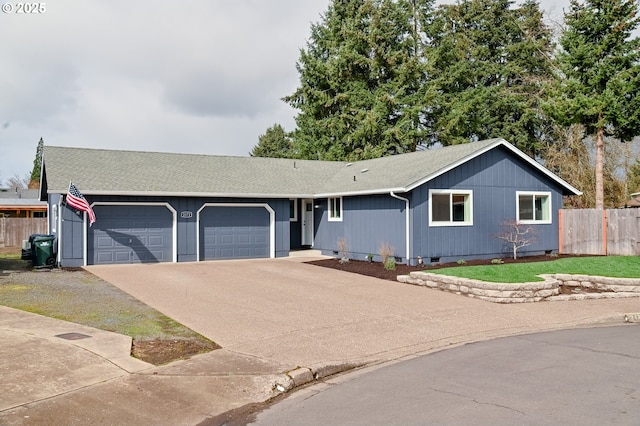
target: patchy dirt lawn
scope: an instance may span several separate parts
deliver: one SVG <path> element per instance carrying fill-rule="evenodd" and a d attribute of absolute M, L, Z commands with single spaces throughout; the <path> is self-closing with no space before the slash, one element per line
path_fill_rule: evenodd
<path fill-rule="evenodd" d="M 30 267 L 29 262 L 19 260 L 19 250 L 2 248 L 0 252 L 0 304 L 18 309 L 127 335 L 133 338 L 132 355 L 154 365 L 163 364 L 220 348 L 217 344 L 175 321 L 110 284 L 82 269 L 49 269 L 35 270 Z"/>

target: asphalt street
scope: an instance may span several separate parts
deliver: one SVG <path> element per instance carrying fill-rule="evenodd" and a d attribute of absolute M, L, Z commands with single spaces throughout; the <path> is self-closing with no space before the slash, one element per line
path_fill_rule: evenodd
<path fill-rule="evenodd" d="M 531 425 L 554 424 L 607 425 L 640 425 L 640 325 L 621 326 L 557 331 L 510 337 L 465 345 L 380 368 L 363 370 L 303 389 L 266 410 L 244 419 L 249 423 L 261 426 L 274 425 L 436 425 Z"/>

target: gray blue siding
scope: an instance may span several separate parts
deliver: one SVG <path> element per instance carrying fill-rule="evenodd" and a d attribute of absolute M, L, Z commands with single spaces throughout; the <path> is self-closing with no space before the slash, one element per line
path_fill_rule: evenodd
<path fill-rule="evenodd" d="M 550 191 L 552 202 L 552 224 L 535 225 L 538 231 L 537 242 L 528 247 L 521 249 L 521 253 L 543 253 L 547 251 L 558 251 L 558 235 L 557 212 L 562 206 L 562 197 L 561 188 L 553 181 L 520 159 L 510 154 L 503 147 L 490 151 L 432 180 L 413 191 L 412 201 L 413 217 L 413 250 L 412 257 L 420 256 L 427 262 L 432 258 L 439 258 L 442 262 L 473 258 L 493 258 L 510 256 L 511 248 L 494 237 L 501 229 L 502 220 L 516 219 L 516 191 Z M 457 226 L 429 227 L 429 189 L 456 189 L 473 191 L 473 226 Z"/>
<path fill-rule="evenodd" d="M 289 256 L 290 244 L 289 199 L 277 199 L 198 198 L 190 197 L 138 197 L 116 196 L 97 196 L 85 195 L 90 204 L 96 202 L 143 203 L 169 203 L 177 212 L 177 262 L 197 261 L 197 235 L 198 231 L 197 218 L 197 212 L 205 203 L 267 203 L 275 212 L 275 257 Z M 62 219 L 62 234 L 60 264 L 64 267 L 75 267 L 84 265 L 84 239 L 83 216 L 75 214 L 74 210 L 63 205 L 61 209 Z M 61 195 L 52 193 L 48 198 L 51 206 Z M 191 217 L 183 217 L 182 212 L 192 212 Z M 97 217 L 98 222 L 101 217 Z"/>
<path fill-rule="evenodd" d="M 405 229 L 405 202 L 387 195 L 377 195 L 373 196 L 346 197 L 342 198 L 343 206 L 343 216 L 342 221 L 328 221 L 328 199 L 315 199 L 315 222 L 316 230 L 314 242 L 314 249 L 320 249 L 324 255 L 333 255 L 338 249 L 338 239 L 345 238 L 350 258 L 363 260 L 367 254 L 374 254 L 376 259 L 379 260 L 378 252 L 381 244 L 386 243 L 394 247 L 396 256 L 406 258 Z"/>

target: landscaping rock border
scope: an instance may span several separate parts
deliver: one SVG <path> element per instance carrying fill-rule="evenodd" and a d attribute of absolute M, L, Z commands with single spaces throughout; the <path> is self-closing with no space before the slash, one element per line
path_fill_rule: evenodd
<path fill-rule="evenodd" d="M 463 278 L 447 276 L 425 272 L 411 272 L 410 275 L 401 275 L 397 277 L 398 282 L 423 286 L 479 299 L 495 303 L 520 303 L 546 301 L 578 300 L 604 298 L 633 297 L 640 297 L 640 279 L 629 279 L 563 274 L 540 275 L 545 281 L 522 283 L 495 283 Z M 561 286 L 571 287 L 573 290 L 572 294 L 561 294 Z M 580 293 L 580 289 L 589 289 L 589 293 Z"/>

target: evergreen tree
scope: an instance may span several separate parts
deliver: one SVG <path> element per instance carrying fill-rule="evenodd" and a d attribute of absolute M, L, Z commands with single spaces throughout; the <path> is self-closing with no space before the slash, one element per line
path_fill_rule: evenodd
<path fill-rule="evenodd" d="M 627 186 L 630 193 L 636 193 L 640 192 L 640 161 L 636 161 L 631 167 L 627 175 Z"/>
<path fill-rule="evenodd" d="M 29 186 L 39 185 L 41 175 L 42 159 L 44 143 L 41 137 L 37 146 L 36 155 L 33 162 L 33 168 L 30 177 L 31 182 Z"/>
<path fill-rule="evenodd" d="M 353 160 L 376 157 L 415 150 L 425 131 L 418 98 L 424 82 L 419 53 L 421 46 L 418 19 L 431 9 L 432 0 L 334 0 L 320 23 L 312 25 L 310 41 L 301 52 L 297 67 L 300 77 L 300 87 L 284 100 L 301 111 L 296 118 L 297 128 L 293 135 L 297 156 L 310 159 Z"/>
<path fill-rule="evenodd" d="M 638 26 L 638 0 L 572 0 L 569 9 L 565 14 L 565 28 L 560 38 L 561 49 L 556 57 L 561 76 L 555 97 L 549 108 L 558 120 L 565 124 L 579 123 L 585 126 L 587 135 L 594 136 L 596 148 L 595 179 L 595 208 L 604 208 L 604 145 L 606 136 L 612 136 L 623 141 L 629 140 L 640 133 L 640 69 L 638 62 L 640 55 L 638 38 L 631 38 L 632 33 Z"/>
<path fill-rule="evenodd" d="M 280 124 L 275 124 L 266 130 L 266 133 L 260 136 L 258 144 L 254 146 L 249 156 L 256 157 L 289 158 L 292 158 L 294 153 L 291 139 L 289 135 Z"/>
<path fill-rule="evenodd" d="M 526 152 L 534 155 L 538 148 L 548 121 L 541 109 L 541 86 L 552 78 L 549 56 L 552 51 L 551 31 L 543 22 L 538 4 L 532 0 L 525 1 L 520 7 L 512 8 L 513 2 L 508 0 L 465 0 L 455 4 L 442 6 L 436 12 L 428 34 L 430 47 L 428 61 L 431 86 L 425 95 L 425 104 L 431 106 L 430 111 L 434 131 L 432 139 L 446 145 L 455 144 L 495 137 L 503 137 Z"/>

